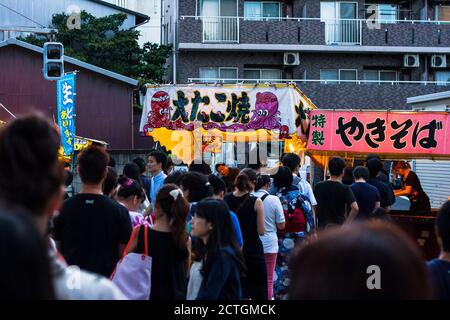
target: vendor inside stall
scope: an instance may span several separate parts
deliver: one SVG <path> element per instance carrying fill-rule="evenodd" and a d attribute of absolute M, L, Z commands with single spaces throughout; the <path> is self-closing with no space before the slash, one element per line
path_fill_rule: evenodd
<path fill-rule="evenodd" d="M 404 161 L 400 161 L 395 164 L 393 168 L 394 173 L 400 175 L 402 179 L 402 189 L 394 191 L 395 196 L 407 196 L 410 202 L 410 207 L 409 212 L 413 215 L 430 215 L 431 209 L 430 202 L 429 198 L 422 188 L 420 181 L 416 173 L 412 171 L 408 162 Z"/>

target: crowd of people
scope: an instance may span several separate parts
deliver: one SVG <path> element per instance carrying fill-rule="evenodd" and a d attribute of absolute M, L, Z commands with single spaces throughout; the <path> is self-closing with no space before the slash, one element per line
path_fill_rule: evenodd
<path fill-rule="evenodd" d="M 430 262 L 424 262 L 414 241 L 390 221 L 388 213 L 397 196 L 409 196 L 414 214 L 429 213 L 429 201 L 422 189 L 418 178 L 405 162 L 398 162 L 393 168 L 404 179 L 404 188 L 395 192 L 383 171 L 383 162 L 378 156 L 371 156 L 351 170 L 352 179 L 345 179 L 347 164 L 341 157 L 332 157 L 328 163 L 329 179 L 315 184 L 314 188 L 299 173 L 302 159 L 295 153 L 284 154 L 275 173 L 264 174 L 258 164 L 238 170 L 219 163 L 214 169 L 204 162 L 191 163 L 186 172 L 174 170 L 173 162 L 161 151 L 151 151 L 147 159 L 137 158 L 125 166 L 121 175 L 116 170 L 114 161 L 103 147 L 90 146 L 77 155 L 77 173 L 83 184 L 79 193 L 70 196 L 65 189 L 72 179 L 57 159 L 60 140 L 57 130 L 48 120 L 38 114 L 17 118 L 0 130 L 0 273 L 0 298 L 31 299 L 98 299 L 121 300 L 130 298 L 129 291 L 149 288 L 148 300 L 207 300 L 342 299 L 450 299 L 450 201 L 443 205 L 436 218 L 437 241 L 441 248 L 441 255 Z M 132 254 L 151 256 L 150 276 L 134 287 L 122 290 L 124 278 L 116 282 L 115 270 L 126 267 L 124 257 Z M 369 269 L 374 266 L 381 270 L 382 286 L 374 288 L 368 285 Z M 146 263 L 132 266 L 136 276 Z"/>

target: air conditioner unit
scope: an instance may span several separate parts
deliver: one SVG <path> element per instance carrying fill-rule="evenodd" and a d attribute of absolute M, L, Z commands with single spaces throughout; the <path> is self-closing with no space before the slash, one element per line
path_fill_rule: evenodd
<path fill-rule="evenodd" d="M 300 64 L 299 53 L 297 52 L 287 52 L 285 53 L 284 54 L 284 65 L 298 65 Z"/>
<path fill-rule="evenodd" d="M 420 65 L 419 59 L 419 55 L 417 54 L 405 54 L 404 57 L 404 67 L 419 67 Z"/>
<path fill-rule="evenodd" d="M 447 66 L 447 58 L 445 54 L 433 54 L 431 60 L 431 67 L 434 68 L 446 68 Z"/>

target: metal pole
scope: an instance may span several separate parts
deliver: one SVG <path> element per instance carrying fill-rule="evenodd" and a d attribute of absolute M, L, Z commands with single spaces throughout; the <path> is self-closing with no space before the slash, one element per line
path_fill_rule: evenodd
<path fill-rule="evenodd" d="M 173 84 L 177 84 L 177 42 L 176 44 L 177 39 L 178 9 L 178 0 L 174 0 L 174 16 L 173 31 L 172 29 L 173 35 L 173 70 L 172 68 L 173 74 Z"/>

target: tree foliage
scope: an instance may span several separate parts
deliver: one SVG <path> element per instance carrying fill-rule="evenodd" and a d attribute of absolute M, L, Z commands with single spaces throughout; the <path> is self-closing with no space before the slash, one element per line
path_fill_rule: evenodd
<path fill-rule="evenodd" d="M 42 47 L 45 42 L 54 41 L 63 43 L 66 56 L 67 55 L 80 60 L 138 80 L 141 85 L 147 83 L 162 83 L 166 70 L 165 64 L 172 51 L 172 47 L 148 42 L 141 48 L 138 43 L 140 32 L 134 29 L 120 29 L 126 19 L 126 14 L 121 13 L 98 18 L 84 11 L 81 14 L 81 29 L 69 29 L 67 23 L 69 16 L 63 13 L 54 15 L 52 21 L 52 28 L 57 29 L 58 33 L 42 36 L 30 35 L 22 39 L 27 42 Z"/>

